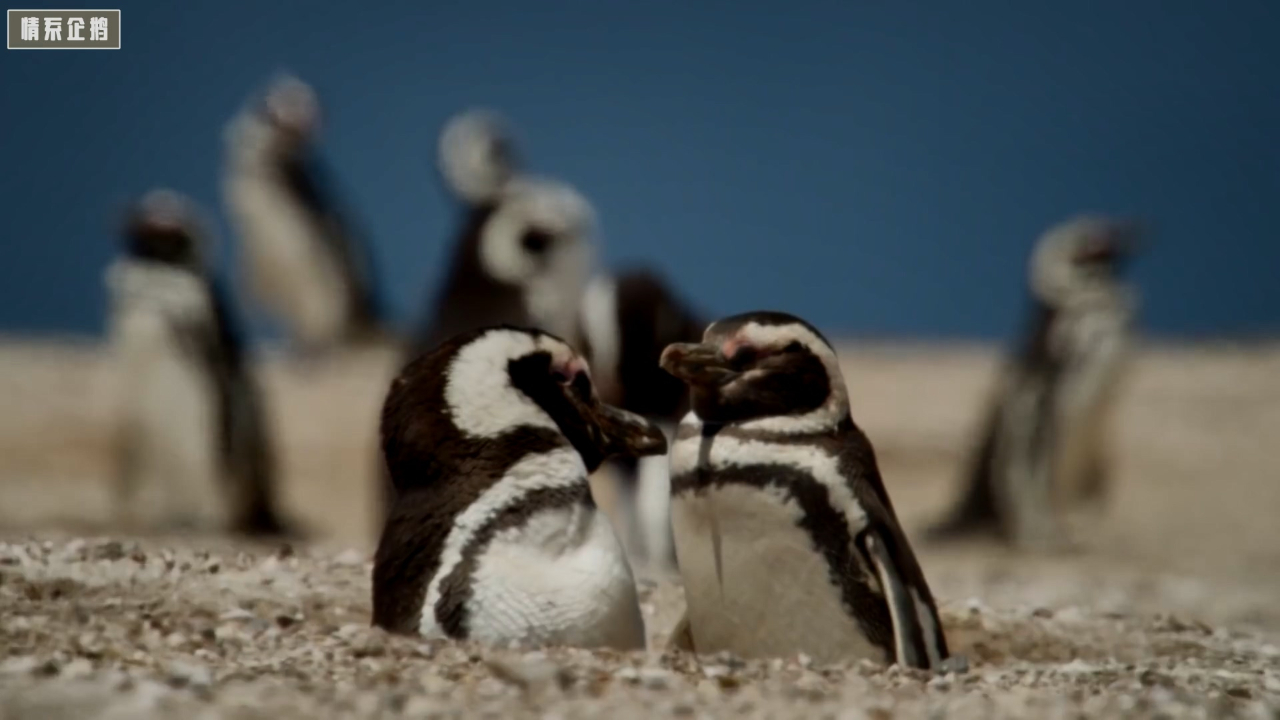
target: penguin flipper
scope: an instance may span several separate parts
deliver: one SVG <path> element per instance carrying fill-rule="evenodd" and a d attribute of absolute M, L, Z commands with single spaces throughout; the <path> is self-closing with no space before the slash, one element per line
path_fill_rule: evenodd
<path fill-rule="evenodd" d="M 875 571 L 891 617 L 895 659 L 900 666 L 927 669 L 939 669 L 948 655 L 939 617 L 926 588 L 924 594 L 905 580 L 890 551 L 888 541 L 873 529 L 862 536 L 862 548 Z"/>

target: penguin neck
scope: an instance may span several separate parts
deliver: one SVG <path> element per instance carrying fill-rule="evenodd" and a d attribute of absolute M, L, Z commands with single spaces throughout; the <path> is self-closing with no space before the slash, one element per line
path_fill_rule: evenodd
<path fill-rule="evenodd" d="M 712 441 L 719 435 L 756 439 L 767 442 L 778 442 L 791 444 L 826 441 L 860 429 L 846 408 L 838 419 L 828 423 L 814 423 L 808 415 L 794 416 L 773 416 L 738 422 L 724 423 L 704 421 L 691 409 L 680 422 L 677 432 L 677 441 L 687 441 L 692 439 Z"/>

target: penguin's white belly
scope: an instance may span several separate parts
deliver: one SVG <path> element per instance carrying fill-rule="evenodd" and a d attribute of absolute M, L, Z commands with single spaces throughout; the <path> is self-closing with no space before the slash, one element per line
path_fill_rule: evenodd
<path fill-rule="evenodd" d="M 544 511 L 522 526 L 499 532 L 480 556 L 473 580 L 473 594 L 468 606 L 468 629 L 473 640 L 501 644 L 514 640 L 529 644 L 644 649 L 646 641 L 634 580 L 622 548 L 606 516 L 590 507 Z"/>
<path fill-rule="evenodd" d="M 1065 379 L 1061 392 L 1057 414 L 1059 430 L 1059 440 L 1054 459 L 1056 480 L 1054 491 L 1064 498 L 1074 498 L 1080 494 L 1085 483 L 1085 474 L 1089 472 L 1106 434 L 1106 428 L 1114 403 L 1125 355 L 1124 338 L 1118 330 L 1109 333 L 1101 332 L 1093 337 L 1089 355 L 1076 372 Z"/>
<path fill-rule="evenodd" d="M 120 380 L 121 419 L 134 462 L 126 482 L 123 512 L 130 521 L 152 526 L 174 523 L 207 526 L 219 525 L 225 514 L 219 485 L 220 465 L 217 445 L 217 413 L 213 384 L 195 359 L 181 348 L 162 314 L 145 309 L 134 309 L 117 316 L 114 334 Z"/>
<path fill-rule="evenodd" d="M 830 579 L 827 563 L 798 522 L 802 516 L 800 508 L 779 492 L 740 486 L 709 488 L 696 496 L 685 492 L 673 498 L 671 509 L 678 563 L 684 581 L 689 623 L 697 653 L 729 651 L 746 658 L 793 656 L 802 652 L 821 663 L 860 658 L 887 661 L 886 651 L 868 641 L 842 603 L 839 589 Z M 712 511 L 721 536 L 723 591 L 717 580 L 712 534 Z"/>
<path fill-rule="evenodd" d="M 291 326 L 291 330 L 306 342 L 320 343 L 332 341 L 341 331 L 348 319 L 345 290 L 347 281 L 334 261 L 323 249 L 313 220 L 290 198 L 272 183 L 256 178 L 238 178 L 229 183 L 228 194 L 243 236 L 249 279 L 256 295 Z"/>

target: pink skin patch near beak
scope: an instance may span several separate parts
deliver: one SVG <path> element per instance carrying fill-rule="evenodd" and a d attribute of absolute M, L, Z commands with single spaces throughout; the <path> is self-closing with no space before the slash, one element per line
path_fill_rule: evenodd
<path fill-rule="evenodd" d="M 740 348 L 746 344 L 746 343 L 736 338 L 731 338 L 721 345 L 721 352 L 725 358 L 730 359 L 734 357 Z"/>
<path fill-rule="evenodd" d="M 579 356 L 575 355 L 566 362 L 555 367 L 554 372 L 564 378 L 563 382 L 570 385 L 579 374 L 584 374 L 588 377 L 590 377 L 589 367 L 586 360 Z"/>

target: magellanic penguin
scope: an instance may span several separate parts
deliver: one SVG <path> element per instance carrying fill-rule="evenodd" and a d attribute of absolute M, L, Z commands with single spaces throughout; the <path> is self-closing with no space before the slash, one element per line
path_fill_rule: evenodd
<path fill-rule="evenodd" d="M 672 519 L 677 555 L 688 607 L 676 644 L 703 653 L 726 651 L 748 658 L 806 655 L 826 663 L 862 658 L 943 672 L 951 660 L 935 601 L 884 487 L 871 443 L 851 417 L 848 397 L 835 351 L 819 331 L 799 318 L 779 312 L 751 312 L 716 321 L 706 329 L 702 343 L 670 345 L 663 353 L 660 366 L 690 385 L 692 410 L 681 422 L 671 451 Z"/>
<path fill-rule="evenodd" d="M 594 264 L 596 223 L 594 210 L 586 199 L 568 184 L 524 174 L 508 121 L 491 110 L 474 109 L 456 115 L 446 123 L 439 140 L 439 172 L 449 190 L 462 206 L 463 219 L 453 245 L 452 257 L 422 332 L 418 335 L 411 356 L 435 346 L 456 334 L 495 324 L 507 323 L 543 329 L 577 345 L 579 303 Z"/>
<path fill-rule="evenodd" d="M 1063 531 L 1061 511 L 1076 500 L 1099 500 L 1106 488 L 1107 461 L 1105 456 L 1108 422 L 1128 355 L 1132 322 L 1136 311 L 1136 293 L 1119 279 L 1122 265 L 1131 255 L 1140 234 L 1138 223 L 1082 214 L 1050 229 L 1040 238 L 1029 262 L 1030 318 L 1025 334 L 1003 370 L 984 427 L 967 472 L 964 494 L 950 516 L 929 531 L 932 539 L 944 539 L 973 534 L 992 534 L 1028 551 L 1067 548 L 1072 544 Z"/>
<path fill-rule="evenodd" d="M 536 330 L 499 326 L 463 333 L 406 366 L 391 386 L 381 416 L 382 450 L 398 494 L 376 550 L 372 588 L 373 624 L 394 632 L 498 644 L 553 645 L 639 649 L 647 645 L 633 577 L 610 521 L 594 505 L 587 478 L 608 456 L 661 454 L 668 444 L 659 429 L 642 418 L 599 402 L 586 361 L 563 340 Z"/>
<path fill-rule="evenodd" d="M 223 194 L 228 214 L 241 239 L 241 263 L 253 298 L 282 325 L 296 346 L 309 353 L 333 349 L 340 345 L 379 340 L 388 334 L 370 247 L 355 227 L 350 213 L 337 202 L 326 168 L 314 149 L 322 115 L 314 89 L 292 75 L 279 74 L 263 95 L 240 112 L 226 128 Z"/>
<path fill-rule="evenodd" d="M 659 425 L 670 439 L 674 435 L 675 425 L 688 409 L 686 385 L 658 367 L 661 353 L 668 344 L 699 341 L 707 321 L 655 270 L 641 266 L 593 276 L 583 296 L 581 326 L 582 347 L 591 364 L 598 389 L 604 401 L 643 416 Z M 612 463 L 617 473 L 609 477 L 616 482 L 624 544 L 633 558 L 659 571 L 674 569 L 675 560 L 669 518 L 670 491 L 668 458 L 652 456 L 641 458 L 623 458 Z"/>
<path fill-rule="evenodd" d="M 167 189 L 149 191 L 131 208 L 125 224 L 122 256 L 112 263 L 105 275 L 111 301 L 109 333 L 120 395 L 119 458 L 116 499 L 120 516 L 129 524 L 157 530 L 187 528 L 205 530 L 226 529 L 254 535 L 274 535 L 287 532 L 275 509 L 274 484 L 275 464 L 260 397 L 227 302 L 207 263 L 207 225 L 189 199 Z"/>
<path fill-rule="evenodd" d="M 503 118 L 492 111 L 480 109 L 460 113 L 446 123 L 439 141 L 439 171 L 447 188 L 463 207 L 464 218 L 453 246 L 452 257 L 441 286 L 420 329 L 411 340 L 407 359 L 417 357 L 460 333 L 504 323 L 535 328 L 554 334 L 577 346 L 579 302 L 594 263 L 595 212 L 585 198 L 566 184 L 522 175 L 511 130 Z M 380 474 L 383 517 L 389 509 L 395 492 L 384 469 Z"/>

